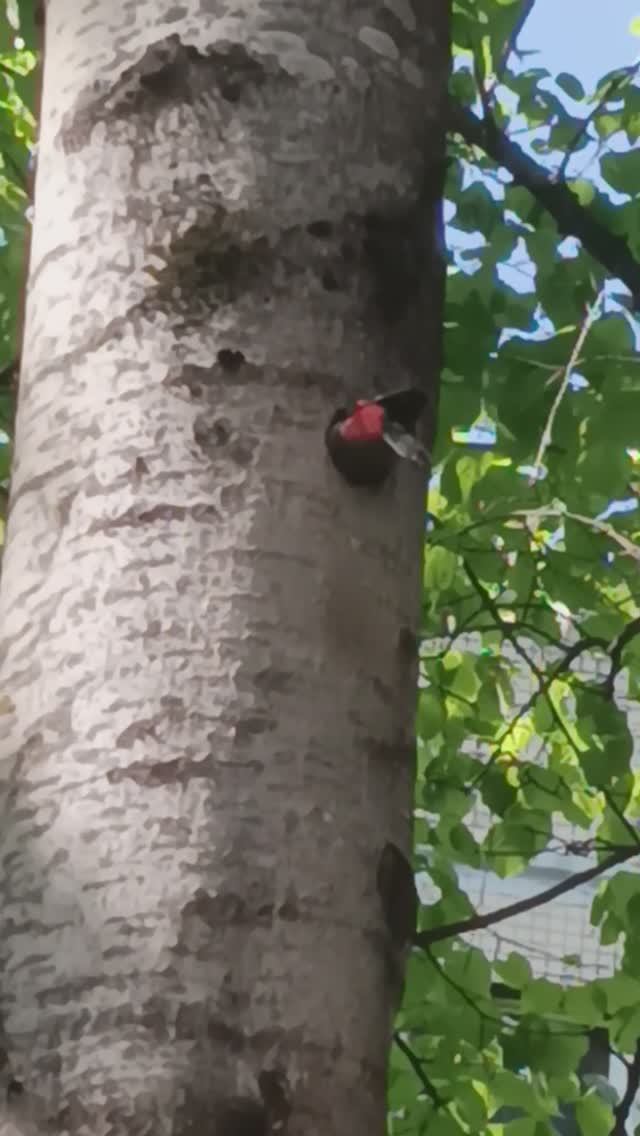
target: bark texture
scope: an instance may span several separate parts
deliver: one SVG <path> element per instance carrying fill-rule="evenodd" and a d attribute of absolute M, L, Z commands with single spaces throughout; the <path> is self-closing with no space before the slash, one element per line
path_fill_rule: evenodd
<path fill-rule="evenodd" d="M 324 454 L 323 430 L 336 404 L 391 386 L 437 383 L 442 274 L 435 223 L 442 174 L 448 4 L 444 0 L 49 0 L 35 214 L 10 516 L 1 594 L 0 985 L 8 1082 L 4 1129 L 98 1136 L 210 1134 L 214 1136 L 364 1136 L 383 1132 L 385 1068 L 395 994 L 388 933 L 375 881 L 383 846 L 409 847 L 413 781 L 413 722 L 424 483 L 418 470 L 403 467 L 381 492 L 356 491 L 343 484 Z"/>

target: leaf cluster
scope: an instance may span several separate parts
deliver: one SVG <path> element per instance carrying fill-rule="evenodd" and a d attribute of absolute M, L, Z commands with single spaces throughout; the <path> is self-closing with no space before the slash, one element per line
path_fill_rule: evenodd
<path fill-rule="evenodd" d="M 534 66 L 517 44 L 533 0 L 455 0 L 447 202 L 449 269 L 439 427 L 428 501 L 419 710 L 414 862 L 423 902 L 390 1074 L 390 1132 L 532 1136 L 571 1131 L 596 1136 L 626 1131 L 640 1075 L 640 873 L 640 782 L 634 748 L 640 669 L 640 373 L 635 312 L 640 291 L 640 161 L 640 89 L 637 66 L 616 68 L 587 91 L 576 77 Z M 542 944 L 531 928 L 578 925 L 587 924 L 579 949 L 565 953 L 550 929 Z M 624 1076 L 611 1084 L 612 1054 Z"/>

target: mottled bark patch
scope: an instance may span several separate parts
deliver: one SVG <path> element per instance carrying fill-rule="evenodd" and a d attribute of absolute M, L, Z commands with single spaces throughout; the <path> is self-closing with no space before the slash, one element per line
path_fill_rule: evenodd
<path fill-rule="evenodd" d="M 96 80 L 78 99 L 75 107 L 65 115 L 57 139 L 66 155 L 79 152 L 88 144 L 94 127 L 101 122 L 112 135 L 119 120 L 144 117 L 149 120 L 149 127 L 163 108 L 184 104 L 193 105 L 197 100 L 206 97 L 210 101 L 211 91 L 217 91 L 225 103 L 236 104 L 245 96 L 253 98 L 269 76 L 270 83 L 279 82 L 294 86 L 294 81 L 280 65 L 276 57 L 250 52 L 244 44 L 220 40 L 203 53 L 193 45 L 183 43 L 179 35 L 175 33 L 150 45 L 133 66 L 125 67 L 114 84 Z"/>
<path fill-rule="evenodd" d="M 256 736 L 273 731 L 277 726 L 276 719 L 266 714 L 249 715 L 237 721 L 235 727 L 235 740 L 241 743 L 251 739 Z"/>
<path fill-rule="evenodd" d="M 258 445 L 258 439 L 251 437 L 248 433 L 241 434 L 233 429 L 231 424 L 228 420 L 221 418 L 212 418 L 211 414 L 206 413 L 198 416 L 194 424 L 193 431 L 194 440 L 205 455 L 212 460 L 218 459 L 223 456 L 229 459 L 241 467 L 249 466 L 252 462 Z"/>
<path fill-rule="evenodd" d="M 270 666 L 253 674 L 253 684 L 262 692 L 268 694 L 283 694 L 287 693 L 295 686 L 297 679 L 296 675 L 290 671 L 274 666 Z"/>
<path fill-rule="evenodd" d="M 183 933 L 188 934 L 189 927 L 193 920 L 198 920 L 213 929 L 219 930 L 225 926 L 261 923 L 268 924 L 272 922 L 274 913 L 273 890 L 273 880 L 265 873 L 262 879 L 255 877 L 246 897 L 230 889 L 216 895 L 211 895 L 199 888 L 193 899 L 185 904 L 182 913 Z"/>
<path fill-rule="evenodd" d="M 107 772 L 107 780 L 111 785 L 130 781 L 142 787 L 151 788 L 175 784 L 183 787 L 196 778 L 212 779 L 214 772 L 214 767 L 210 758 L 196 761 L 181 757 L 161 762 L 155 761 L 150 763 L 142 761 L 133 762 L 124 767 L 117 767 Z M 116 744 L 123 748 L 131 748 L 136 741 L 143 740 L 146 732 L 133 728 L 121 735 Z"/>
<path fill-rule="evenodd" d="M 175 22 L 180 22 L 187 14 L 189 10 L 185 7 L 177 5 L 169 8 L 164 12 L 163 18 L 166 23 Z"/>
<path fill-rule="evenodd" d="M 196 503 L 189 505 L 176 505 L 164 502 L 149 509 L 141 509 L 135 505 L 119 515 L 94 521 L 89 527 L 87 531 L 93 534 L 98 532 L 107 533 L 114 530 L 129 527 L 151 526 L 159 521 L 168 522 L 182 521 L 190 517 L 199 522 L 216 521 L 220 519 L 219 511 L 212 504 Z"/>

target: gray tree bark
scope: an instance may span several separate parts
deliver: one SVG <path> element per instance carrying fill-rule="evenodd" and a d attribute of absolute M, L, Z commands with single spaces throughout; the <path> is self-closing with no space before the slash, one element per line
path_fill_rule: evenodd
<path fill-rule="evenodd" d="M 422 383 L 435 403 L 443 271 L 436 230 L 442 163 L 448 45 L 447 0 L 235 0 L 49 0 L 36 201 L 10 514 L 1 593 L 0 992 L 8 1089 L 3 1130 L 82 1134 L 361 1136 L 384 1131 L 385 1069 L 395 994 L 375 869 L 385 841 L 409 849 L 413 785 L 413 721 L 425 484 L 419 470 L 403 467 L 381 492 L 349 489 L 326 459 L 322 433 L 334 407 L 380 388 Z"/>

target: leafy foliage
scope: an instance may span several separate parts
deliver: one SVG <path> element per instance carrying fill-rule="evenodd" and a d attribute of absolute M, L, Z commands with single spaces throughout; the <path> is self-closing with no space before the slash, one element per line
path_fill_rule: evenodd
<path fill-rule="evenodd" d="M 640 133 L 638 67 L 617 67 L 587 92 L 575 76 L 534 67 L 517 50 L 517 38 L 533 0 L 455 0 L 448 213 L 450 258 L 440 419 L 429 502 L 416 791 L 416 865 L 424 901 L 389 1073 L 391 1134 L 534 1136 L 570 1131 L 596 1136 L 623 1133 L 640 1075 L 640 875 L 635 871 L 640 795 L 629 712 L 640 691 L 640 601 L 637 503 L 640 491 L 640 371 L 632 313 L 640 297 L 640 182 L 636 149 Z M 9 423 L 11 396 L 5 368 L 14 360 L 18 302 L 24 253 L 35 104 L 33 3 L 13 0 L 0 30 L 0 423 Z M 589 971 L 578 953 L 550 960 L 502 933 L 502 924 L 528 907 L 569 903 L 572 884 L 586 886 L 603 871 L 591 908 L 592 934 L 615 948 L 607 967 Z M 513 903 L 478 903 L 477 879 L 491 880 L 494 895 L 555 848 L 580 865 L 572 881 Z M 619 1093 L 589 1058 L 592 1038 L 605 1036 L 605 1049 L 621 1056 L 628 1084 Z M 7 475 L 8 446 L 1 445 L 0 479 Z"/>
<path fill-rule="evenodd" d="M 517 35 L 532 4 L 529 0 L 455 0 L 452 161 L 447 192 L 449 265 L 446 343 L 435 466 L 428 504 L 416 815 L 416 867 L 424 887 L 419 936 L 412 960 L 390 1076 L 390 1132 L 449 1136 L 462 1132 L 542 1136 L 552 1132 L 623 1133 L 638 1082 L 640 1062 L 640 875 L 635 871 L 640 793 L 629 714 L 640 683 L 639 529 L 640 367 L 637 356 L 632 271 L 640 272 L 639 185 L 640 92 L 634 67 L 613 70 L 588 94 L 574 76 L 529 66 L 516 50 Z M 542 958 L 502 920 L 515 912 L 500 897 L 502 880 L 516 880 L 552 850 L 582 864 L 574 883 L 608 869 L 597 891 L 582 893 L 583 906 L 592 899 L 592 937 L 616 948 L 598 969 L 577 955 L 552 959 L 552 942 Z M 614 1090 L 607 1077 L 608 1050 L 626 1062 L 627 1090 Z M 604 1073 L 586 1074 L 595 1039 L 604 1037 Z M 541 911 L 530 874 L 518 891 L 521 906 Z M 628 286 L 611 276 L 611 265 L 629 265 Z M 527 139 L 524 164 L 507 139 Z M 571 902 L 571 878 L 553 906 Z M 491 899 L 477 902 L 479 872 Z M 584 234 L 583 243 L 565 239 L 567 231 Z M 558 230 L 557 197 L 567 227 Z"/>
<path fill-rule="evenodd" d="M 0 20 L 0 485 L 5 484 L 9 471 L 9 449 L 6 431 L 12 420 L 12 364 L 16 354 L 16 341 L 20 295 L 25 254 L 25 243 L 29 197 L 29 170 L 35 135 L 35 29 L 33 25 L 33 3 L 7 3 L 6 18 Z"/>

